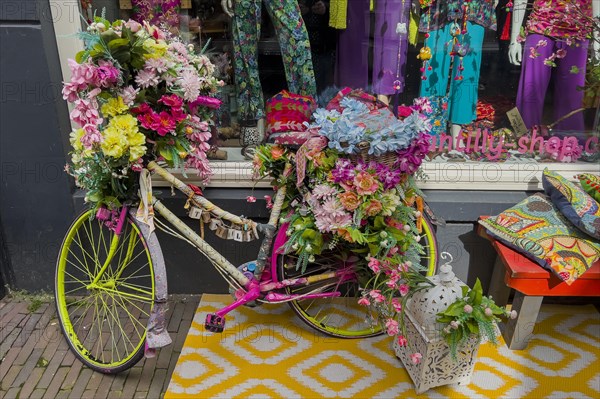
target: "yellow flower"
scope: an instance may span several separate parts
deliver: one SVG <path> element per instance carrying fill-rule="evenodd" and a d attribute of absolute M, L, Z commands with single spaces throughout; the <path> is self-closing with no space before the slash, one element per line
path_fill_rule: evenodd
<path fill-rule="evenodd" d="M 129 157 L 130 161 L 134 161 L 141 157 L 145 154 L 147 149 L 145 145 L 146 139 L 145 135 L 139 131 L 135 133 L 127 136 L 129 147 L 130 155 Z"/>
<path fill-rule="evenodd" d="M 116 158 L 120 158 L 124 154 L 127 149 L 128 145 L 126 136 L 123 132 L 109 124 L 103 132 L 104 138 L 101 144 L 101 148 L 104 154 L 111 157 Z"/>
<path fill-rule="evenodd" d="M 83 145 L 81 141 L 81 139 L 85 133 L 84 130 L 80 128 L 75 130 L 70 133 L 70 142 L 75 151 L 79 152 L 83 150 Z"/>
<path fill-rule="evenodd" d="M 144 41 L 143 45 L 144 49 L 150 54 L 144 54 L 145 58 L 159 58 L 163 57 L 166 53 L 167 49 L 167 44 L 162 40 L 155 40 L 149 38 Z"/>
<path fill-rule="evenodd" d="M 108 127 L 112 127 L 120 131 L 123 136 L 132 136 L 139 132 L 137 119 L 131 115 L 127 114 L 125 115 L 118 115 L 112 118 L 109 122 Z"/>
<path fill-rule="evenodd" d="M 110 98 L 106 103 L 102 105 L 101 110 L 102 114 L 106 117 L 110 117 L 118 115 L 123 113 L 128 110 L 127 106 L 124 102 L 122 97 L 120 96 L 114 98 Z"/>

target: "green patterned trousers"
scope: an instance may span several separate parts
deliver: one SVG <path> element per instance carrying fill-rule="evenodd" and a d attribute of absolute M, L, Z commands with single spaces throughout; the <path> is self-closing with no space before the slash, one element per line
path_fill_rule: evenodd
<path fill-rule="evenodd" d="M 265 117 L 264 100 L 258 70 L 258 43 L 260 35 L 261 19 L 261 5 L 263 1 L 274 25 L 279 42 L 289 91 L 296 94 L 316 96 L 316 87 L 308 35 L 296 0 L 236 0 L 234 7 L 234 16 L 232 22 L 232 27 L 234 51 L 234 67 L 238 98 L 238 116 L 240 120 L 256 120 Z"/>

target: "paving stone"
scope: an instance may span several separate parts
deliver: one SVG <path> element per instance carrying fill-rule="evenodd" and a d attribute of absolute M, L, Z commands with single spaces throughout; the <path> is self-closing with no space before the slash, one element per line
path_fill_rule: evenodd
<path fill-rule="evenodd" d="M 190 321 L 190 323 L 194 316 L 194 315 L 199 303 L 199 301 L 194 298 L 190 298 L 185 304 L 185 308 L 184 312 L 182 316 L 182 320 Z"/>
<path fill-rule="evenodd" d="M 142 372 L 142 368 L 137 366 L 130 369 L 128 377 L 123 389 L 122 394 L 123 398 L 127 398 L 128 399 L 133 397 L 136 391 L 140 378 Z"/>
<path fill-rule="evenodd" d="M 170 317 L 169 322 L 167 329 L 168 332 L 176 332 L 178 328 L 183 314 L 185 309 L 185 304 L 181 303 L 176 303 L 174 307 Z"/>
<path fill-rule="evenodd" d="M 150 396 L 148 396 L 148 392 L 145 391 L 141 392 L 136 392 L 134 398 L 135 399 L 145 399 Z"/>
<path fill-rule="evenodd" d="M 4 338 L 2 344 L 0 344 L 0 356 L 2 356 L 8 352 L 11 348 L 13 348 L 13 344 L 17 339 L 21 332 L 21 328 L 15 328 Z M 21 346 L 14 346 L 16 348 L 20 349 Z"/>
<path fill-rule="evenodd" d="M 36 385 L 40 379 L 43 373 L 44 369 L 39 367 L 35 367 L 32 371 L 24 383 L 19 394 L 19 399 L 28 398 L 36 387 Z"/>
<path fill-rule="evenodd" d="M 159 398 L 163 388 L 163 384 L 166 376 L 167 370 L 165 369 L 157 369 L 152 380 L 148 393 L 147 398 Z"/>
<path fill-rule="evenodd" d="M 101 380 L 101 381 L 96 392 L 96 397 L 99 398 L 108 398 L 109 396 L 110 389 L 114 379 L 114 375 L 103 374 Z"/>
<path fill-rule="evenodd" d="M 113 382 L 111 386 L 111 391 L 122 391 L 130 371 L 131 370 L 127 370 L 118 374 L 113 377 Z"/>
<path fill-rule="evenodd" d="M 77 361 L 70 368 L 69 366 L 69 371 L 64 380 L 61 386 L 61 390 L 72 390 L 82 369 L 83 365 L 81 362 Z"/>
<path fill-rule="evenodd" d="M 65 355 L 66 351 L 57 351 L 54 355 L 49 361 L 49 363 L 40 380 L 38 383 L 38 388 L 47 388 L 53 380 L 55 375 L 57 371 L 61 365 L 62 360 Z"/>
<path fill-rule="evenodd" d="M 45 392 L 45 389 L 36 388 L 32 393 L 29 398 L 32 399 L 42 399 Z"/>
<path fill-rule="evenodd" d="M 14 399 L 18 398 L 19 393 L 21 388 L 13 387 L 6 392 L 5 399 Z"/>
<path fill-rule="evenodd" d="M 102 379 L 103 375 L 102 373 L 98 372 L 93 372 L 88 383 L 86 387 L 86 391 L 96 391 L 98 388 Z"/>
<path fill-rule="evenodd" d="M 10 309 L 5 313 L 4 313 L 0 319 L 0 325 L 8 325 L 12 318 L 19 314 L 27 314 L 27 304 L 24 302 L 16 301 L 11 303 Z"/>
<path fill-rule="evenodd" d="M 43 397 L 45 399 L 54 399 L 59 391 L 62 384 L 65 378 L 69 371 L 69 367 L 60 367 L 56 372 Z"/>
<path fill-rule="evenodd" d="M 66 347 L 67 352 L 66 352 L 64 357 L 61 363 L 62 366 L 70 366 L 74 364 L 76 359 L 74 354 L 73 353 L 70 349 L 71 348 Z M 78 359 L 76 363 L 81 363 Z M 61 345 L 59 345 L 59 348 L 61 348 Z"/>
<path fill-rule="evenodd" d="M 84 392 L 86 388 L 87 383 L 88 383 L 92 373 L 94 371 L 88 368 L 85 368 L 81 370 L 69 396 L 70 399 L 80 399 Z"/>
<path fill-rule="evenodd" d="M 137 391 L 143 391 L 148 392 L 156 367 L 157 358 L 155 357 L 153 358 L 145 359 L 145 361 L 140 378 L 140 381 L 136 390 Z"/>
<path fill-rule="evenodd" d="M 95 397 L 96 391 L 97 390 L 87 390 L 82 394 L 81 399 L 96 399 L 97 397 L 96 395 Z"/>
<path fill-rule="evenodd" d="M 13 365 L 7 373 L 0 383 L 0 387 L 4 390 L 8 391 L 12 385 L 13 382 L 20 372 L 22 367 L 23 366 L 19 366 Z"/>
<path fill-rule="evenodd" d="M 11 367 L 14 360 L 17 356 L 20 351 L 20 348 L 11 348 L 6 354 L 2 360 L 2 363 L 0 363 L 0 380 L 1 382 L 3 378 Z"/>
<path fill-rule="evenodd" d="M 43 351 L 43 350 L 39 348 L 32 350 L 31 354 L 23 366 L 17 378 L 13 381 L 12 386 L 20 386 L 25 383 L 28 378 L 36 366 L 39 359 Z"/>
<path fill-rule="evenodd" d="M 46 359 L 52 358 L 57 351 L 60 343 L 64 339 L 62 333 L 57 325 L 48 325 L 44 331 L 42 340 L 40 340 L 40 345 L 35 346 L 41 346 L 41 343 L 45 344 L 44 349 L 44 353 L 41 355 Z M 64 350 L 61 352 L 66 353 L 66 351 Z"/>
<path fill-rule="evenodd" d="M 69 390 L 63 390 L 59 391 L 55 398 L 56 399 L 68 399 L 69 396 L 71 391 Z"/>
<path fill-rule="evenodd" d="M 172 351 L 173 349 L 173 345 L 169 345 L 169 346 L 161 348 L 158 353 L 157 358 L 156 368 L 159 369 L 167 369 L 169 365 Z"/>
<path fill-rule="evenodd" d="M 36 329 L 36 327 L 43 314 L 33 313 L 28 318 L 16 342 L 19 342 L 23 346 L 28 341 L 29 337 L 33 334 Z M 34 335 L 33 339 L 37 342 L 39 338 Z"/>
<path fill-rule="evenodd" d="M 34 349 L 36 342 L 34 339 L 33 339 L 26 341 L 26 342 L 21 348 L 21 350 L 19 354 L 15 360 L 14 360 L 13 364 L 18 365 L 23 365 L 27 360 L 30 356 L 32 352 Z M 40 351 L 40 355 L 41 357 L 41 353 L 44 351 Z"/>

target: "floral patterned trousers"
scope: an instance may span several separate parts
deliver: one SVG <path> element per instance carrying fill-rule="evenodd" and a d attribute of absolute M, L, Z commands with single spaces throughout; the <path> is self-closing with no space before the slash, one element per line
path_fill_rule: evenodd
<path fill-rule="evenodd" d="M 234 52 L 234 64 L 238 98 L 238 115 L 241 120 L 256 120 L 265 117 L 264 100 L 258 70 L 258 42 L 260 37 L 261 15 L 261 5 L 263 1 L 275 27 L 279 42 L 289 91 L 296 94 L 316 96 L 316 87 L 308 35 L 296 0 L 237 0 L 234 7 L 234 14 L 232 25 Z"/>

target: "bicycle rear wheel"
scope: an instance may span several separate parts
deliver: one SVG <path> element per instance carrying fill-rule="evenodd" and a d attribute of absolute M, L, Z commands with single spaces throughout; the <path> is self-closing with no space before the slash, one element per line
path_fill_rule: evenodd
<path fill-rule="evenodd" d="M 422 225 L 421 240 L 418 242 L 424 247 L 424 253 L 421 257 L 421 265 L 425 270 L 425 276 L 432 276 L 437 273 L 438 257 L 439 256 L 437 240 L 435 235 L 435 231 L 432 222 L 426 217 L 422 217 Z"/>
<path fill-rule="evenodd" d="M 55 298 L 61 328 L 74 354 L 86 365 L 94 370 L 109 374 L 121 372 L 135 365 L 143 357 L 147 322 L 155 299 L 154 272 L 152 259 L 146 242 L 134 220 L 129 217 L 119 237 L 101 221 L 95 219 L 90 211 L 86 211 L 75 220 L 64 239 L 57 262 L 55 282 Z M 99 273 L 105 264 L 105 273 Z"/>

